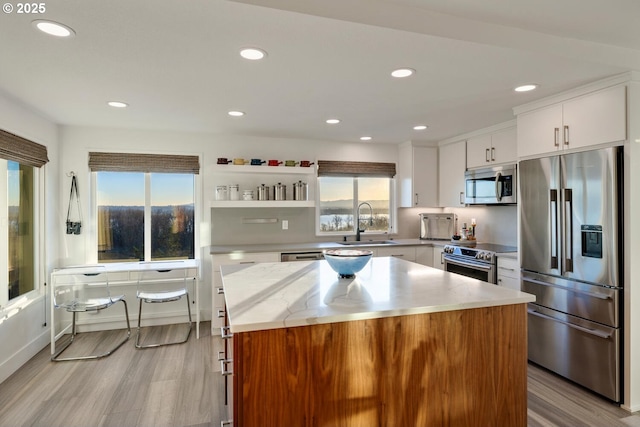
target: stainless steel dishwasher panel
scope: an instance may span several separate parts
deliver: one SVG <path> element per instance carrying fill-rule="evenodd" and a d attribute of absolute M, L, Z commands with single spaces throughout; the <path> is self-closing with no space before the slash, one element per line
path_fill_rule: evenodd
<path fill-rule="evenodd" d="M 530 303 L 528 307 L 528 356 L 529 360 L 592 390 L 616 402 L 620 401 L 619 330 L 552 310 Z"/>

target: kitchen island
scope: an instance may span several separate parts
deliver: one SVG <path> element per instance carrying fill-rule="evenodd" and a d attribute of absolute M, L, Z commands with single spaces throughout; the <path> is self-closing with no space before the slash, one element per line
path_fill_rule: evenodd
<path fill-rule="evenodd" d="M 232 337 L 233 366 L 231 402 L 234 426 L 427 426 L 432 425 L 527 426 L 527 360 L 526 303 L 535 301 L 532 295 L 499 287 L 473 279 L 389 257 L 372 259 L 354 279 L 340 279 L 325 261 L 222 266 L 222 272 L 227 318 Z"/>

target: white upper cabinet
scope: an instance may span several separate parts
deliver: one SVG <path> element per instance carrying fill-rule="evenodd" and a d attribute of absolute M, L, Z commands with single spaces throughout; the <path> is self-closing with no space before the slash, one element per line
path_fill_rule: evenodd
<path fill-rule="evenodd" d="M 468 138 L 467 141 L 467 167 L 468 169 L 498 165 L 508 163 L 515 163 L 517 160 L 517 132 L 515 126 L 501 130 Z"/>
<path fill-rule="evenodd" d="M 464 206 L 466 160 L 466 140 L 460 141 L 440 146 L 439 151 L 439 207 L 457 207 Z"/>
<path fill-rule="evenodd" d="M 399 161 L 397 177 L 399 200 L 398 207 L 433 207 L 438 206 L 438 152 L 437 147 L 414 146 L 409 143 L 404 143 L 399 148 Z"/>
<path fill-rule="evenodd" d="M 531 111 L 518 114 L 517 119 L 517 156 L 526 157 L 550 153 L 557 151 L 574 149 L 626 140 L 626 87 L 621 85 L 580 96 L 557 104 Z"/>

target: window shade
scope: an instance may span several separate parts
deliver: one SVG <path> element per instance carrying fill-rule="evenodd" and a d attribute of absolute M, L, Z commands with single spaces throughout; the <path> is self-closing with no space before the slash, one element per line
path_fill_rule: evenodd
<path fill-rule="evenodd" d="M 37 167 L 41 167 L 49 161 L 47 153 L 47 148 L 44 146 L 0 129 L 0 157 L 7 160 L 16 161 L 22 164 Z"/>
<path fill-rule="evenodd" d="M 89 152 L 89 167 L 92 172 L 104 171 L 121 172 L 140 172 L 171 173 L 189 173 L 198 174 L 200 169 L 199 159 L 198 156 L 148 154 L 121 153 Z"/>
<path fill-rule="evenodd" d="M 335 161 L 328 161 L 318 160 L 318 176 L 338 176 L 361 177 L 382 177 L 393 178 L 396 173 L 396 167 L 395 163 L 363 162 Z"/>

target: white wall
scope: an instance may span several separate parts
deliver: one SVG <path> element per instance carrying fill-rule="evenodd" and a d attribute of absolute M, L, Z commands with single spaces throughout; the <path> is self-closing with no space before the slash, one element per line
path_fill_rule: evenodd
<path fill-rule="evenodd" d="M 41 284 L 48 280 L 48 276 L 55 264 L 49 255 L 57 252 L 58 236 L 54 226 L 54 217 L 48 213 L 58 211 L 59 202 L 58 175 L 59 143 L 58 143 L 58 127 L 50 120 L 41 116 L 5 95 L 0 93 L 0 128 L 43 145 L 47 146 L 49 161 L 40 171 L 42 175 L 41 181 L 46 183 L 46 191 L 41 197 L 45 214 L 38 235 L 44 246 L 40 262 L 42 275 L 37 281 Z M 20 308 L 15 304 L 4 313 L 0 313 L 0 383 L 49 343 L 49 298 L 45 298 L 47 289 L 43 287 L 30 298 L 21 299 Z"/>

